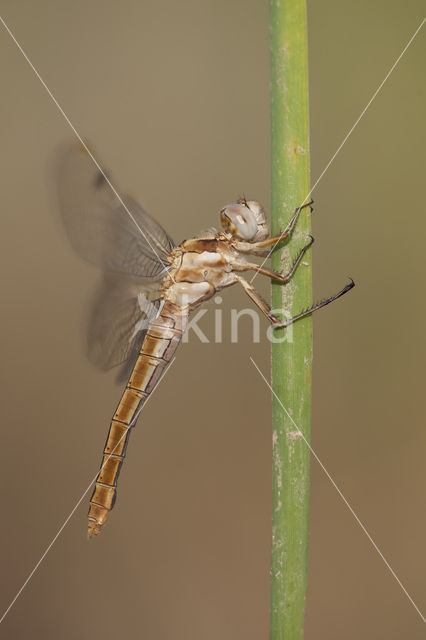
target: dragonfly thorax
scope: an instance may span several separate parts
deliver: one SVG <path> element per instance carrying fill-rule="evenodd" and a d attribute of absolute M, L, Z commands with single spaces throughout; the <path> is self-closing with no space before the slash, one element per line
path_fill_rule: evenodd
<path fill-rule="evenodd" d="M 163 283 L 164 299 L 181 307 L 188 307 L 192 309 L 211 297 L 219 290 L 234 283 L 230 262 L 236 253 L 226 241 L 218 241 L 218 239 L 199 239 L 195 238 L 186 241 L 174 251 L 174 255 L 172 259 L 172 268 Z"/>

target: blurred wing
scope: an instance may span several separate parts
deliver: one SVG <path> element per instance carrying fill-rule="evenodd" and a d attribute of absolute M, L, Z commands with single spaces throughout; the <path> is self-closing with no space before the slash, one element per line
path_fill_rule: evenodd
<path fill-rule="evenodd" d="M 117 275 L 106 274 L 94 298 L 90 312 L 88 323 L 87 340 L 88 358 L 95 366 L 102 370 L 107 370 L 130 359 L 128 370 L 139 351 L 150 320 L 157 315 L 161 302 L 158 289 L 153 288 L 144 290 L 136 283 Z"/>
<path fill-rule="evenodd" d="M 65 145 L 58 153 L 55 165 L 55 179 L 62 220 L 73 248 L 86 260 L 107 271 L 134 276 L 138 278 L 159 279 L 164 277 L 168 265 L 167 256 L 175 245 L 166 232 L 138 203 L 128 196 L 121 197 L 121 202 L 83 147 L 74 143 Z"/>
<path fill-rule="evenodd" d="M 217 237 L 218 237 L 218 233 L 217 229 L 213 227 L 209 227 L 209 228 L 203 230 L 196 235 L 195 238 L 206 239 L 213 239 Z"/>

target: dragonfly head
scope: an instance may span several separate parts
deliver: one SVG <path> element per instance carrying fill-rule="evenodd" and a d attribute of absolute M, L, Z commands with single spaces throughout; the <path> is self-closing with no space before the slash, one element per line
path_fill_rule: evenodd
<path fill-rule="evenodd" d="M 265 239 L 269 234 L 269 229 L 266 223 L 265 215 L 262 207 L 257 201 L 247 201 L 244 197 L 236 203 L 227 205 L 220 211 L 221 225 L 225 231 L 242 240 L 249 242 L 256 242 Z"/>

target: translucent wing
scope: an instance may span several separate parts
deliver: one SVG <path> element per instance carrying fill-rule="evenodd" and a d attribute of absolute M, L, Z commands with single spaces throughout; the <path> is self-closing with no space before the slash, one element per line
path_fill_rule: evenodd
<path fill-rule="evenodd" d="M 101 370 L 107 370 L 131 358 L 133 354 L 138 352 L 150 320 L 157 315 L 161 302 L 158 291 L 154 288 L 143 290 L 137 283 L 133 283 L 127 278 L 115 275 L 105 274 L 104 278 L 97 291 L 92 301 L 87 326 L 87 354 L 90 361 Z"/>
<path fill-rule="evenodd" d="M 167 266 L 167 256 L 175 245 L 167 233 L 138 203 L 128 196 L 120 196 L 120 200 L 85 150 L 81 145 L 67 144 L 58 152 L 55 167 L 55 180 L 62 219 L 72 246 L 83 258 L 107 271 L 131 275 L 145 279 L 159 279 L 164 277 Z"/>
<path fill-rule="evenodd" d="M 213 239 L 217 237 L 218 233 L 217 229 L 213 227 L 209 227 L 196 234 L 195 238 L 209 239 Z"/>
<path fill-rule="evenodd" d="M 130 369 L 138 353 L 150 320 L 156 315 L 161 304 L 161 293 L 160 284 L 168 266 L 167 257 L 175 244 L 160 225 L 144 211 L 140 205 L 127 196 L 120 201 L 85 150 L 74 144 L 67 144 L 58 152 L 55 165 L 55 178 L 61 214 L 66 231 L 73 248 L 85 259 L 104 270 L 103 277 L 91 304 L 87 320 L 87 354 L 90 361 L 100 369 L 107 370 L 121 363 L 126 363 L 119 374 L 120 382 Z"/>

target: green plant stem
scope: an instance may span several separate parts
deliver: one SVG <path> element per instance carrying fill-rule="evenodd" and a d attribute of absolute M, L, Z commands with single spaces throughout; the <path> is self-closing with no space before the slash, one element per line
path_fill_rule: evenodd
<path fill-rule="evenodd" d="M 310 430 L 312 343 L 312 325 L 309 317 L 296 322 L 286 330 L 277 330 L 274 336 L 284 342 L 272 345 L 272 386 L 277 397 L 273 397 L 273 509 L 271 575 L 271 611 L 270 640 L 301 640 L 303 636 L 307 579 L 308 534 L 309 520 L 309 474 L 310 452 L 298 429 L 309 443 Z M 295 208 L 306 200 L 309 190 L 309 121 L 306 6 L 305 0 L 272 0 L 270 4 L 271 133 L 271 202 L 272 232 L 277 233 L 284 228 Z M 287 318 L 311 305 L 311 255 L 309 251 L 288 286 L 273 284 L 272 291 L 273 310 L 283 310 Z M 273 269 L 286 272 L 291 264 L 290 247 L 292 256 L 307 242 L 310 226 L 310 214 L 308 208 L 303 210 L 291 239 L 284 247 L 275 250 L 272 259 Z"/>

